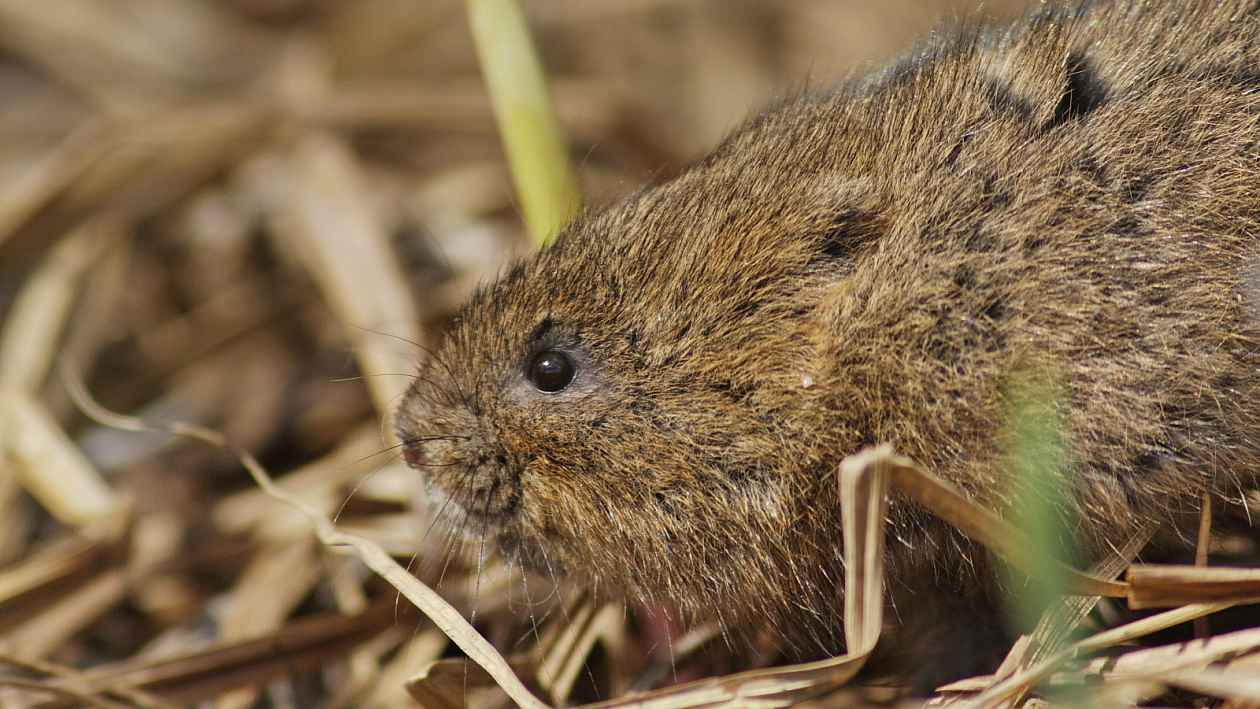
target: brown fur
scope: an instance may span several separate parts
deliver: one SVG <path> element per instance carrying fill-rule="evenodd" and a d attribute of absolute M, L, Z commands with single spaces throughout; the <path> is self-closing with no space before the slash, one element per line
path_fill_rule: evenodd
<path fill-rule="evenodd" d="M 1048 12 L 1002 32 L 967 33 L 937 42 L 886 73 L 827 94 L 796 98 L 751 121 L 687 173 L 575 222 L 554 243 L 475 295 L 399 410 L 400 437 L 465 436 L 411 445 L 425 478 L 513 556 L 614 592 L 677 604 L 691 614 L 772 626 L 802 656 L 840 648 L 839 526 L 834 472 L 844 455 L 886 441 L 1000 511 L 1009 485 L 1001 440 L 1009 374 L 1031 362 L 1044 364 L 1060 385 L 1077 545 L 1089 556 L 1122 539 L 1139 519 L 1162 521 L 1161 544 L 1183 544 L 1204 488 L 1236 506 L 1260 469 L 1260 312 L 1255 298 L 1260 230 L 1260 10 L 1255 2 L 1125 2 L 1092 10 Z M 889 591 L 899 610 L 964 606 L 984 616 L 995 586 L 989 556 L 917 508 L 893 501 Z M 577 353 L 579 378 L 562 394 L 541 394 L 524 379 L 525 363 L 539 341 Z"/>

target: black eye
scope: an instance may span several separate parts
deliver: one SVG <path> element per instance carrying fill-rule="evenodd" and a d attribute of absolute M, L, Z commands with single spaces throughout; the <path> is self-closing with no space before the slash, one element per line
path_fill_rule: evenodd
<path fill-rule="evenodd" d="M 538 352 L 530 361 L 527 371 L 527 376 L 538 390 L 548 393 L 556 393 L 567 387 L 574 379 L 576 372 L 576 368 L 572 359 L 562 351 L 551 349 Z"/>

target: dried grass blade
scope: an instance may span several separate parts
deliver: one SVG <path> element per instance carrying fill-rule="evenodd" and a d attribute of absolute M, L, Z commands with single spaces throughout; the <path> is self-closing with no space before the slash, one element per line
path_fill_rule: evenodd
<path fill-rule="evenodd" d="M 1020 637 L 992 676 L 970 678 L 939 688 L 938 692 L 982 692 L 1017 673 L 1030 668 L 1058 654 L 1068 641 L 1072 633 L 1101 599 L 1097 596 L 1065 596 L 1045 612 L 1031 634 Z M 1103 579 L 1113 578 L 1122 572 L 1146 545 L 1155 531 L 1156 525 L 1149 524 L 1140 529 L 1110 555 L 1092 566 L 1088 573 Z"/>
<path fill-rule="evenodd" d="M 99 694 L 112 694 L 126 701 L 126 707 L 136 707 L 140 709 L 172 709 L 172 705 L 156 697 L 141 691 L 128 689 L 102 691 L 92 689 L 91 684 L 80 671 L 52 663 L 26 658 L 21 658 L 0 654 L 0 665 L 4 665 L 24 671 L 49 676 L 39 684 L 41 688 L 46 688 L 49 679 L 61 682 L 56 691 L 66 692 L 65 696 L 92 705 L 84 697 L 103 701 Z M 8 706 L 2 701 L 4 697 L 0 692 L 0 706 Z"/>
<path fill-rule="evenodd" d="M 107 148 L 101 125 L 96 122 L 90 122 L 75 130 L 38 163 L 31 166 L 23 177 L 4 186 L 0 198 L 0 246 L 60 194 L 77 178 L 103 155 Z"/>
<path fill-rule="evenodd" d="M 1253 628 L 1224 634 L 1203 640 L 1196 640 L 1129 652 L 1117 658 L 1098 658 L 1090 661 L 1083 669 L 1083 673 L 1109 677 L 1131 677 L 1138 676 L 1157 680 L 1164 674 L 1201 667 L 1239 655 L 1257 652 L 1260 648 L 1260 629 Z"/>
<path fill-rule="evenodd" d="M 502 705 L 508 699 L 490 675 L 480 666 L 472 665 L 465 658 L 449 658 L 436 661 L 421 669 L 417 675 L 408 681 L 406 686 L 410 696 L 427 709 L 461 709 L 467 706 L 493 706 Z M 510 660 L 513 671 L 522 676 L 530 674 L 532 661 L 524 657 L 515 657 Z"/>
<path fill-rule="evenodd" d="M 399 343 L 415 343 L 421 341 L 417 325 L 420 320 L 389 239 L 367 199 L 361 171 L 351 150 L 331 135 L 316 134 L 306 138 L 296 149 L 289 173 L 283 176 L 291 189 L 284 204 L 275 205 L 287 219 L 282 220 L 292 250 L 301 256 L 344 327 L 347 338 L 352 342 L 359 366 L 382 420 L 388 420 L 398 397 L 406 390 L 406 378 L 372 375 L 409 371 L 417 356 L 412 347 L 400 348 Z M 392 337 L 369 331 L 383 327 Z M 371 274 L 371 283 L 364 283 L 364 274 Z"/>
<path fill-rule="evenodd" d="M 321 542 L 328 547 L 347 547 L 369 567 L 393 586 L 461 648 L 467 656 L 483 668 L 519 706 L 529 709 L 546 709 L 546 705 L 531 694 L 498 651 L 474 629 L 462 615 L 435 592 L 413 576 L 378 546 L 364 539 L 341 532 L 322 513 L 276 486 L 269 474 L 250 453 L 234 448 L 218 432 L 199 426 L 178 422 L 165 425 L 154 425 L 106 410 L 93 400 L 78 376 L 67 367 L 62 370 L 66 388 L 84 413 L 101 424 L 140 432 L 163 431 L 201 441 L 233 452 L 261 488 L 274 498 L 302 511 L 308 518 Z"/>
<path fill-rule="evenodd" d="M 95 524 L 82 529 L 72 537 L 53 542 L 17 565 L 0 572 L 0 613 L 6 611 L 8 605 L 44 591 L 49 587 L 75 575 L 87 572 L 103 564 L 107 556 L 117 551 L 130 515 L 121 514 L 110 516 Z"/>
<path fill-rule="evenodd" d="M 66 641 L 123 600 L 129 590 L 131 578 L 124 568 L 115 568 L 97 574 L 74 591 L 45 608 L 25 622 L 4 634 L 4 640 L 21 656 L 31 658 L 44 658 L 63 645 Z"/>
<path fill-rule="evenodd" d="M 1182 565 L 1139 564 L 1130 567 L 1127 574 L 1129 589 L 1128 600 L 1130 607 L 1137 609 L 1180 606 L 1185 604 L 1212 601 L 1229 601 L 1237 603 L 1260 602 L 1260 569 L 1227 567 L 1213 567 Z"/>
<path fill-rule="evenodd" d="M 536 671 L 539 686 L 547 692 L 552 702 L 558 705 L 565 703 L 592 650 L 600 639 L 615 628 L 624 616 L 620 604 L 611 603 L 598 607 L 588 602 L 571 620 L 544 653 Z"/>
<path fill-rule="evenodd" d="M 357 615 L 327 614 L 298 620 L 273 633 L 243 641 L 222 644 L 155 660 L 136 660 L 92 669 L 80 674 L 75 680 L 80 685 L 99 692 L 119 692 L 139 689 L 177 703 L 186 703 L 210 698 L 229 690 L 262 682 L 291 672 L 296 668 L 316 668 L 345 655 L 347 650 L 374 636 L 394 622 L 393 601 L 384 601 Z"/>
<path fill-rule="evenodd" d="M 322 575 L 318 557 L 320 551 L 311 537 L 262 546 L 240 576 L 230 592 L 231 604 L 220 620 L 221 637 L 228 642 L 279 629 L 284 621 L 319 582 Z"/>
<path fill-rule="evenodd" d="M 47 706 L 48 697 L 45 695 L 45 702 L 37 703 L 24 698 L 21 705 L 10 705 L 9 701 L 16 698 L 3 690 L 7 689 L 20 691 L 25 694 L 31 693 L 48 695 L 73 702 L 72 706 L 85 706 L 97 709 L 127 709 L 127 705 L 110 701 L 80 690 L 54 686 L 34 680 L 26 680 L 0 677 L 0 702 L 4 702 L 4 706 L 42 707 Z"/>
<path fill-rule="evenodd" d="M 364 426 L 344 437 L 340 445 L 330 453 L 277 479 L 276 484 L 285 490 L 328 512 L 334 512 L 339 501 L 334 494 L 348 482 L 368 476 L 380 462 L 376 454 L 381 451 L 380 433 L 376 426 Z M 216 503 L 210 515 L 215 525 L 226 532 L 241 533 L 252 530 L 268 539 L 283 539 L 309 533 L 309 526 L 303 516 L 295 510 L 276 511 L 274 503 L 262 490 L 251 488 L 226 497 Z"/>
<path fill-rule="evenodd" d="M 0 457 L 7 458 L 21 483 L 55 518 L 69 525 L 82 525 L 105 518 L 117 509 L 119 498 L 43 405 L 28 394 L 17 390 L 0 391 Z"/>
<path fill-rule="evenodd" d="M 430 664 L 438 660 L 449 643 L 449 639 L 434 628 L 420 633 L 406 642 L 382 670 L 370 692 L 355 704 L 363 709 L 385 709 L 392 707 L 405 705 L 409 692 L 408 680 Z"/>
<path fill-rule="evenodd" d="M 1228 603 L 1197 604 L 1168 611 L 1101 632 L 1081 640 L 1032 666 L 1000 682 L 972 700 L 962 702 L 959 706 L 979 708 L 1003 706 L 1045 679 L 1065 661 L 1075 656 L 1100 650 L 1223 610 L 1234 604 Z"/>
<path fill-rule="evenodd" d="M 951 485 L 923 469 L 908 458 L 896 456 L 889 461 L 890 481 L 893 487 L 956 528 L 969 538 L 983 545 L 1034 579 L 1038 577 L 1038 569 L 1032 565 L 1025 550 L 1031 548 L 1031 542 L 1024 533 L 990 511 L 975 504 Z M 1069 592 L 1078 595 L 1116 597 L 1124 597 L 1127 591 L 1126 584 L 1088 575 L 1065 565 L 1057 569 L 1067 583 Z"/>
<path fill-rule="evenodd" d="M 1081 621 L 1090 613 L 1100 600 L 1100 596 L 1067 596 L 1045 613 L 1032 633 L 1033 648 L 1030 657 L 1020 666 L 1025 667 L 1051 656 L 1063 648 Z M 1145 524 L 1111 554 L 1090 567 L 1088 575 L 1102 579 L 1113 579 L 1128 567 L 1154 535 L 1158 525 L 1152 521 Z"/>
<path fill-rule="evenodd" d="M 1260 679 L 1253 670 L 1240 671 L 1222 670 L 1205 668 L 1201 670 L 1171 673 L 1160 678 L 1169 685 L 1218 698 L 1229 700 L 1236 705 L 1244 703 L 1252 706 L 1260 705 Z"/>
<path fill-rule="evenodd" d="M 107 220 L 95 220 L 73 231 L 52 248 L 39 268 L 28 277 L 7 315 L 0 336 L 0 390 L 10 389 L 34 393 L 39 390 L 56 357 L 58 342 L 80 288 L 80 281 L 119 230 L 119 225 Z"/>

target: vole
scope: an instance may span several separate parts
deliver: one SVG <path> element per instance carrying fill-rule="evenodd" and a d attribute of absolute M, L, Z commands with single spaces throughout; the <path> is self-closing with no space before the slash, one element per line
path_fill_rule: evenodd
<path fill-rule="evenodd" d="M 999 513 L 1008 512 L 1011 472 L 1004 442 L 1011 375 L 1021 367 L 1054 374 L 1067 463 L 1062 479 L 1077 552 L 1088 561 L 1150 519 L 1160 523 L 1155 545 L 1188 547 L 1204 491 L 1225 510 L 1240 509 L 1260 463 L 1260 4 L 1229 2 L 1131 2 L 1045 10 L 1012 26 L 938 37 L 898 64 L 825 93 L 797 96 L 748 121 L 693 167 L 605 209 L 584 213 L 547 246 L 474 294 L 403 400 L 395 423 L 406 454 L 439 504 L 466 518 L 464 528 L 515 560 L 609 593 L 679 607 L 693 617 L 716 618 L 731 632 L 768 629 L 799 657 L 842 650 L 842 573 L 836 472 L 841 459 L 871 444 L 888 443 Z M 934 681 L 987 668 L 991 655 L 958 649 L 1001 636 L 996 564 L 986 552 L 908 501 L 891 501 L 887 565 L 891 618 L 938 637 L 952 659 L 923 659 Z"/>

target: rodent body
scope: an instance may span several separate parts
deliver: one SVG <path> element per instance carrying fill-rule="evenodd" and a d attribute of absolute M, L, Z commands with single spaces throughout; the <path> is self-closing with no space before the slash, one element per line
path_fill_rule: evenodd
<path fill-rule="evenodd" d="M 692 169 L 608 209 L 580 217 L 551 245 L 476 294 L 399 409 L 398 432 L 431 488 L 454 503 L 509 556 L 610 592 L 670 603 L 696 616 L 771 627 L 800 656 L 841 648 L 841 553 L 835 472 L 841 459 L 871 444 L 888 443 L 999 512 L 1011 487 L 1003 440 L 1009 376 L 1023 366 L 1053 372 L 1059 391 L 1076 544 L 1087 560 L 1128 536 L 1143 520 L 1159 521 L 1158 545 L 1188 544 L 1203 491 L 1236 510 L 1260 473 L 1260 77 L 1260 5 L 1235 1 L 1118 4 L 1043 13 L 1008 29 L 942 39 L 885 73 L 826 94 L 797 97 L 750 121 Z M 893 500 L 887 564 L 894 607 L 992 606 L 995 568 L 988 554 L 921 510 Z"/>

